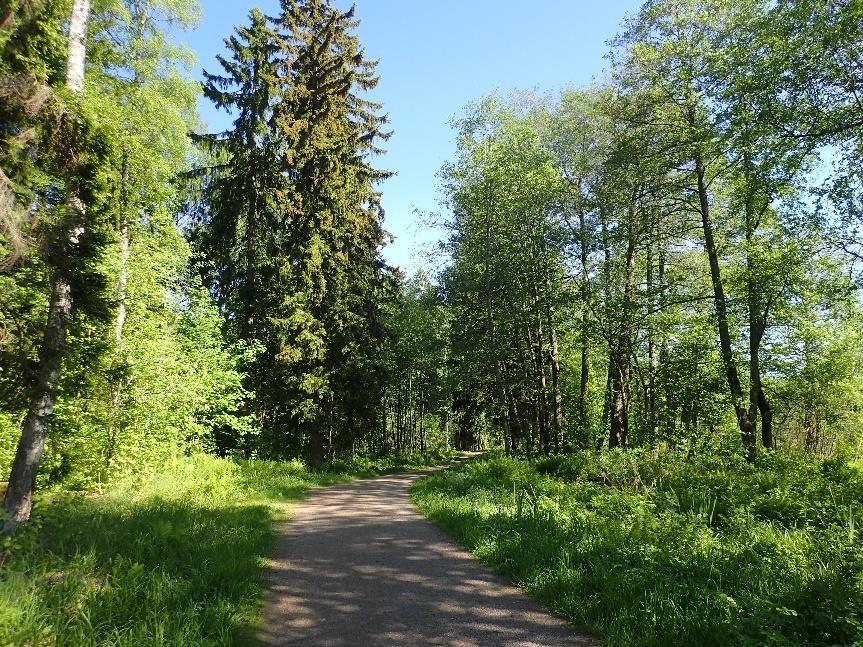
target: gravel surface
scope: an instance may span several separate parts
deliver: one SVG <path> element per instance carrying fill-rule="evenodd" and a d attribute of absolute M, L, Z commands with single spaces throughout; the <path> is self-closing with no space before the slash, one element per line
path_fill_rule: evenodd
<path fill-rule="evenodd" d="M 533 646 L 588 645 L 597 644 L 563 620 L 543 610 L 540 605 L 476 561 L 417 512 L 409 498 L 409 485 L 424 474 L 415 473 L 386 476 L 324 488 L 293 508 L 291 521 L 283 526 L 268 573 L 268 587 L 261 640 L 266 645 L 303 645 L 354 646 L 366 645 Z"/>

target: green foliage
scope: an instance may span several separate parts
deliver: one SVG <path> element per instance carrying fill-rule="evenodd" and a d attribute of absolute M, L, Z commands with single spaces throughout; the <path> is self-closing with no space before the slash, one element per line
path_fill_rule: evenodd
<path fill-rule="evenodd" d="M 717 449 L 689 459 L 681 453 L 629 450 L 544 458 L 532 463 L 499 457 L 477 460 L 417 482 L 412 495 L 421 510 L 483 560 L 506 574 L 577 624 L 599 631 L 607 645 L 824 645 L 855 644 L 863 638 L 863 546 L 859 532 L 859 517 L 863 510 L 863 468 L 845 456 L 822 461 L 808 456 L 776 453 L 762 456 L 757 465 L 747 464 L 738 454 Z"/>
<path fill-rule="evenodd" d="M 478 443 L 479 410 L 484 410 L 498 436 L 495 440 L 515 449 L 533 435 L 545 451 L 560 447 L 560 428 L 553 433 L 555 391 L 560 391 L 551 377 L 557 357 L 546 352 L 557 345 L 554 309 L 566 302 L 561 280 L 564 273 L 560 224 L 556 210 L 562 182 L 541 139 L 534 114 L 502 102 L 493 96 L 469 106 L 463 119 L 457 122 L 459 149 L 458 161 L 444 167 L 440 175 L 451 212 L 447 246 L 452 262 L 442 276 L 441 285 L 451 318 L 450 354 L 454 369 L 454 412 L 458 417 L 460 444 L 465 449 Z M 527 428 L 525 411 L 537 407 L 540 419 Z"/>
<path fill-rule="evenodd" d="M 371 167 L 369 157 L 380 152 L 376 141 L 387 138 L 380 106 L 360 96 L 376 86 L 375 64 L 366 60 L 354 31 L 358 25 L 352 10 L 342 13 L 326 1 L 283 1 L 281 13 L 271 20 L 253 9 L 249 24 L 227 39 L 228 57 L 218 59 L 224 74 L 205 74 L 204 94 L 219 108 L 234 111 L 237 116 L 230 131 L 196 137 L 214 156 L 213 165 L 198 172 L 205 178 L 200 215 L 192 230 L 203 276 L 225 312 L 231 333 L 240 339 L 260 341 L 262 350 L 249 367 L 248 389 L 255 392 L 254 406 L 262 432 L 247 448 L 267 457 L 314 456 L 318 462 L 328 455 L 354 451 L 359 443 L 374 443 L 367 435 L 381 426 L 384 373 L 379 361 L 383 304 L 394 296 L 389 272 L 379 254 L 384 240 L 381 211 L 375 183 L 388 175 Z"/>
<path fill-rule="evenodd" d="M 63 23 L 68 17 L 71 4 L 68 0 L 59 2 L 7 0 L 2 7 L 4 27 L 0 36 L 1 59 L 5 70 L 14 74 L 23 72 L 31 74 L 39 81 L 54 86 L 59 86 L 64 81 L 66 56 L 66 37 L 62 29 Z"/>
<path fill-rule="evenodd" d="M 4 420 L 19 424 L 30 401 L 52 270 L 70 272 L 77 311 L 69 331 L 69 345 L 40 481 L 84 489 L 189 452 L 213 448 L 217 439 L 243 437 L 253 432 L 248 415 L 242 411 L 248 394 L 243 387 L 240 360 L 246 349 L 227 344 L 221 330 L 221 317 L 197 278 L 188 276 L 189 246 L 173 220 L 186 196 L 176 177 L 188 169 L 195 152 L 187 133 L 197 125 L 197 84 L 189 77 L 190 54 L 169 40 L 167 30 L 191 26 L 199 9 L 193 1 L 181 0 L 166 2 L 112 2 L 96 4 L 89 32 L 87 86 L 80 102 L 39 84 L 19 86 L 33 96 L 4 95 L 4 105 L 32 124 L 45 140 L 25 141 L 19 150 L 10 134 L 3 167 L 12 174 L 17 202 L 31 205 L 35 220 L 18 222 L 20 249 L 14 249 L 15 236 L 0 238 L 12 256 L 5 261 L 0 302 L 0 402 Z M 80 245 L 73 258 L 58 262 L 55 253 L 39 254 L 45 240 L 63 239 L 64 220 L 51 221 L 53 203 L 62 202 L 68 186 L 86 189 L 88 243 Z M 56 135 L 52 119 L 58 111 L 67 111 L 90 158 L 76 161 L 88 171 L 69 184 L 56 176 L 48 145 Z M 47 21 L 44 4 L 56 5 L 58 23 L 39 28 L 62 30 L 69 3 L 35 3 L 17 16 L 20 29 L 35 29 L 33 21 Z M 48 56 L 43 47 L 27 49 L 24 31 L 6 44 Z M 14 445 L 2 447 L 0 469 L 8 473 Z M 39 164 L 18 165 L 18 155 L 27 150 Z M 8 50 L 2 61 L 14 69 L 14 51 Z M 47 97 L 44 108 L 34 102 L 39 91 Z M 15 443 L 12 428 L 3 438 Z"/>
<path fill-rule="evenodd" d="M 857 3 L 774 3 L 751 0 L 655 1 L 628 19 L 613 46 L 608 83 L 547 98 L 489 96 L 471 104 L 454 124 L 458 137 L 457 157 L 440 171 L 441 184 L 450 212 L 446 245 L 450 262 L 437 282 L 451 315 L 450 358 L 454 368 L 453 409 L 469 442 L 471 429 L 511 453 L 553 452 L 592 446 L 689 446 L 695 449 L 716 431 L 737 427 L 752 460 L 757 447 L 789 446 L 829 455 L 839 443 L 860 443 L 860 347 L 855 332 L 861 312 L 859 176 L 850 170 L 860 143 L 859 126 L 846 111 L 855 91 L 838 81 L 859 73 L 851 25 L 861 26 Z M 820 157 L 838 162 L 829 169 Z"/>
<path fill-rule="evenodd" d="M 36 392 L 40 350 L 62 361 L 62 378 L 38 485 L 48 491 L 32 524 L 0 558 L 0 643 L 231 643 L 251 638 L 261 569 L 279 499 L 297 497 L 311 485 L 449 460 L 448 447 L 502 447 L 509 455 L 562 454 L 530 463 L 496 457 L 421 482 L 415 496 L 427 512 L 478 552 L 576 621 L 600 629 L 611 644 L 845 644 L 863 642 L 860 545 L 861 449 L 863 331 L 858 275 L 861 239 L 860 2 L 654 0 L 628 21 L 614 48 L 608 84 L 564 93 L 557 99 L 485 97 L 458 119 L 458 155 L 440 174 L 450 216 L 445 246 L 451 261 L 440 277 L 404 279 L 382 261 L 383 217 L 376 183 L 388 176 L 370 163 L 388 134 L 381 106 L 363 98 L 379 81 L 357 38 L 354 9 L 342 13 L 330 0 L 283 0 L 274 18 L 257 11 L 227 41 L 220 74 L 205 74 L 203 95 L 236 118 L 227 132 L 200 135 L 191 55 L 172 35 L 193 25 L 201 11 L 194 0 L 107 0 L 93 4 L 83 93 L 64 87 L 70 2 L 8 1 L 0 9 L 0 453 L 0 470 L 10 467 L 18 431 Z M 70 284 L 75 308 L 63 344 L 40 344 L 52 281 Z M 205 452 L 242 457 L 308 458 L 328 471 L 311 473 L 300 463 L 235 462 L 204 457 Z M 819 153 L 836 162 L 818 187 Z M 597 454 L 585 450 L 606 443 L 635 450 Z M 69 490 L 99 491 L 114 482 L 109 495 L 70 495 Z M 754 456 L 758 427 L 763 447 L 781 446 Z M 737 456 L 740 433 L 751 463 Z"/>
<path fill-rule="evenodd" d="M 381 362 L 388 375 L 386 397 L 388 407 L 384 442 L 386 446 L 398 449 L 420 449 L 449 447 L 450 440 L 447 428 L 451 403 L 451 368 L 449 364 L 449 352 L 450 312 L 443 303 L 437 290 L 422 272 L 402 284 L 398 300 L 387 308 L 384 319 L 387 341 L 381 349 Z"/>

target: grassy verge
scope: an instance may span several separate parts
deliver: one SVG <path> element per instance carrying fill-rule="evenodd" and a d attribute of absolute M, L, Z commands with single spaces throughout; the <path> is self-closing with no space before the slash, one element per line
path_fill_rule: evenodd
<path fill-rule="evenodd" d="M 752 466 L 731 455 L 690 459 L 678 454 L 655 455 L 630 451 L 544 459 L 532 463 L 498 457 L 476 460 L 417 482 L 412 495 L 420 510 L 474 553 L 576 623 L 597 632 L 608 646 L 721 645 L 863 645 L 863 468 L 841 457 L 826 461 L 775 454 Z"/>
<path fill-rule="evenodd" d="M 0 556 L 0 645 L 228 645 L 253 643 L 260 602 L 263 566 L 273 539 L 275 522 L 284 514 L 284 502 L 301 498 L 311 487 L 448 461 L 448 455 L 334 462 L 325 472 L 310 472 L 300 463 L 236 462 L 204 456 L 179 460 L 149 478 L 115 484 L 107 495 L 56 493 L 39 500 L 33 520 L 13 541 L 8 538 Z"/>

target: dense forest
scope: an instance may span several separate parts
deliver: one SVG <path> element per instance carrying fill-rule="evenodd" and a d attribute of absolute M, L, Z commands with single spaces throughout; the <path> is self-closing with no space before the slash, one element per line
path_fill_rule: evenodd
<path fill-rule="evenodd" d="M 11 531 L 31 517 L 35 492 L 89 491 L 154 474 L 172 461 L 214 455 L 238 465 L 298 459 L 315 468 L 351 460 L 477 448 L 535 462 L 539 472 L 527 477 L 523 463 L 501 463 L 501 474 L 476 481 L 515 495 L 513 483 L 532 484 L 512 510 L 539 509 L 539 473 L 567 479 L 577 456 L 588 480 L 642 485 L 674 472 L 682 489 L 698 482 L 707 503 L 718 489 L 776 474 L 838 479 L 806 499 L 789 485 L 789 507 L 835 506 L 817 519 L 776 513 L 775 524 L 841 527 L 851 544 L 838 560 L 858 589 L 841 592 L 852 607 L 824 611 L 850 624 L 776 630 L 775 643 L 861 640 L 860 541 L 855 530 L 863 448 L 863 4 L 854 0 L 649 0 L 610 43 L 605 76 L 588 87 L 480 97 L 454 120 L 457 154 L 440 172 L 443 266 L 408 277 L 386 262 L 381 185 L 392 173 L 376 165 L 390 135 L 384 107 L 367 98 L 379 80 L 356 35 L 358 17 L 326 0 L 282 0 L 275 16 L 253 9 L 197 83 L 194 57 L 181 41 L 201 15 L 196 0 L 3 0 L 0 4 L 0 470 L 8 474 L 4 526 Z M 226 130 L 211 133 L 197 113 L 201 95 L 230 118 Z M 596 610 L 564 612 L 605 631 Z M 427 492 L 422 509 L 441 516 L 446 506 Z M 465 493 L 441 476 L 440 489 L 453 501 Z M 651 644 L 625 631 L 618 644 Z"/>
<path fill-rule="evenodd" d="M 26 519 L 35 470 L 47 481 L 85 486 L 158 463 L 173 454 L 200 451 L 263 457 L 306 457 L 318 464 L 335 453 L 385 450 L 383 400 L 400 278 L 380 257 L 384 234 L 376 184 L 388 175 L 369 163 L 385 133 L 386 116 L 357 93 L 375 87 L 374 64 L 365 60 L 355 36 L 353 14 L 337 12 L 325 2 L 285 3 L 281 15 L 271 18 L 252 10 L 249 24 L 226 39 L 227 53 L 200 89 L 190 78 L 189 53 L 168 38 L 175 30 L 192 25 L 200 10 L 193 2 L 13 3 L 3 11 L 4 239 L 2 326 L 3 465 L 13 465 L 5 506 L 14 519 Z M 227 132 L 205 133 L 195 113 L 198 91 L 235 118 Z"/>
<path fill-rule="evenodd" d="M 447 250 L 451 263 L 441 278 L 441 296 L 452 321 L 453 406 L 465 422 L 480 410 L 486 432 L 511 452 L 546 453 L 581 447 L 684 446 L 692 451 L 736 428 L 747 460 L 754 460 L 759 447 L 799 449 L 828 455 L 844 444 L 859 448 L 863 349 L 860 291 L 861 266 L 859 81 L 860 10 L 856 3 L 650 3 L 616 39 L 608 83 L 566 92 L 553 99 L 489 97 L 474 104 L 457 123 L 459 155 L 441 174 L 449 212 Z"/>

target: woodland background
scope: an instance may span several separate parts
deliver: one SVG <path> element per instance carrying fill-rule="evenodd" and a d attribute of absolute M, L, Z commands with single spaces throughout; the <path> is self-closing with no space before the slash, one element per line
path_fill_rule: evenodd
<path fill-rule="evenodd" d="M 254 9 L 198 84 L 181 33 L 201 16 L 195 0 L 3 0 L 0 11 L 0 469 L 11 475 L 5 501 L 8 525 L 28 520 L 35 491 L 58 495 L 157 480 L 166 467 L 225 496 L 326 465 L 344 475 L 385 456 L 489 448 L 491 458 L 427 482 L 416 494 L 420 507 L 497 565 L 529 583 L 576 621 L 598 628 L 620 644 L 659 644 L 684 628 L 699 645 L 725 626 L 730 642 L 766 644 L 849 644 L 861 639 L 860 537 L 863 380 L 863 203 L 863 4 L 854 0 L 652 0 L 624 24 L 610 47 L 604 81 L 550 95 L 483 96 L 453 120 L 458 153 L 440 172 L 442 266 L 408 277 L 384 262 L 385 226 L 378 185 L 389 174 L 374 164 L 389 135 L 384 107 L 365 98 L 378 79 L 355 34 L 358 18 L 324 0 L 283 0 L 274 17 Z M 233 119 L 225 132 L 208 132 L 196 113 L 200 93 Z M 666 576 L 638 589 L 595 572 L 654 573 L 659 562 Z M 22 574 L 10 591 L 41 595 Z M 40 559 L 68 549 L 34 541 Z M 598 593 L 581 607 L 571 601 L 587 588 Z M 260 461 L 268 477 L 243 478 Z M 514 518 L 523 541 L 511 543 Z"/>

